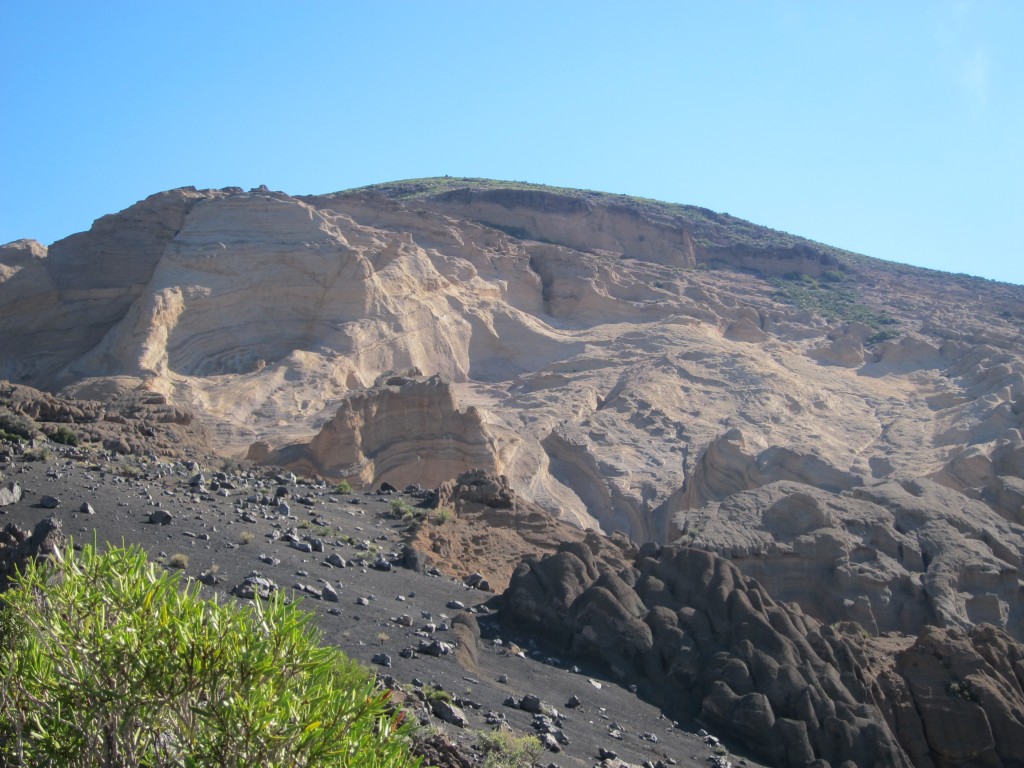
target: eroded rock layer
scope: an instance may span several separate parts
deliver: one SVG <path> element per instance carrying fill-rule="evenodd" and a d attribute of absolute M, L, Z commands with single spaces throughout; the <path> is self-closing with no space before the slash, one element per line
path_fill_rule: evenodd
<path fill-rule="evenodd" d="M 642 692 L 683 717 L 699 717 L 741 740 L 765 758 L 780 766 L 805 766 L 822 759 L 831 765 L 907 766 L 1019 765 L 1024 727 L 1024 647 L 993 626 L 981 625 L 967 634 L 958 629 L 927 628 L 915 642 L 905 638 L 865 638 L 855 624 L 850 636 L 803 613 L 795 604 L 777 603 L 757 581 L 742 574 L 732 563 L 712 553 L 688 547 L 645 545 L 633 557 L 624 554 L 617 568 L 596 558 L 611 545 L 592 540 L 563 544 L 554 556 L 524 559 L 503 596 L 502 615 L 510 627 L 531 629 L 554 643 L 559 650 L 599 660 L 624 682 L 639 683 Z"/>
<path fill-rule="evenodd" d="M 307 471 L 371 483 L 395 476 L 431 484 L 477 466 L 505 475 L 525 497 L 567 521 L 645 540 L 672 541 L 686 512 L 786 479 L 836 494 L 885 478 L 901 482 L 929 478 L 1017 525 L 1024 523 L 1024 288 L 883 264 L 702 209 L 610 195 L 467 179 L 434 179 L 300 198 L 265 189 L 177 190 L 157 194 L 48 248 L 21 240 L 0 248 L 0 376 L 82 398 L 100 399 L 135 391 L 156 392 L 205 423 L 222 452 L 292 461 Z M 380 387 L 386 372 L 411 369 L 448 383 Z M 727 550 L 708 530 L 705 544 Z"/>
<path fill-rule="evenodd" d="M 479 465 L 508 476 L 516 488 L 547 510 L 579 525 L 622 530 L 638 540 L 672 540 L 676 513 L 755 488 L 772 478 L 824 483 L 827 490 L 847 490 L 864 478 L 930 478 L 993 507 L 1010 520 L 1021 517 L 1024 489 L 1017 453 L 1024 408 L 1022 289 L 875 262 L 706 210 L 611 195 L 474 180 L 436 179 L 300 198 L 265 189 L 175 190 L 153 196 L 47 248 L 22 240 L 0 249 L 0 316 L 9 331 L 0 342 L 0 376 L 93 400 L 140 389 L 161 394 L 206 422 L 224 453 L 276 456 L 287 446 L 311 444 L 303 460 L 310 470 L 374 482 L 431 454 L 428 440 L 390 462 L 324 454 L 340 410 L 387 372 L 411 369 L 447 378 L 458 407 L 481 421 L 479 449 L 453 453 L 447 475 Z M 728 448 L 739 428 L 749 462 L 740 468 Z M 385 410 L 398 415 L 396 397 Z"/>
<path fill-rule="evenodd" d="M 347 478 L 367 484 L 376 480 L 420 484 L 431 488 L 471 466 L 493 471 L 500 450 L 497 438 L 489 432 L 476 408 L 459 409 L 449 381 L 438 375 L 428 378 L 412 375 L 385 374 L 370 388 L 350 391 L 344 398 L 337 413 L 309 442 L 285 446 L 272 452 L 266 445 L 258 444 L 250 447 L 248 458 L 291 468 L 302 473 Z"/>

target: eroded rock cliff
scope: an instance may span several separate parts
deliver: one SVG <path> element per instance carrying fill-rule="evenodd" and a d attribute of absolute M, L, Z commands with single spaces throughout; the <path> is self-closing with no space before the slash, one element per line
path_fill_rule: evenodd
<path fill-rule="evenodd" d="M 444 178 L 381 185 L 329 195 L 296 197 L 266 189 L 173 190 L 155 195 L 49 247 L 25 239 L 0 247 L 0 378 L 0 406 L 18 415 L 73 426 L 83 439 L 119 452 L 180 451 L 196 446 L 353 483 L 438 486 L 436 501 L 453 515 L 450 526 L 423 525 L 415 534 L 416 547 L 462 571 L 484 570 L 498 590 L 510 579 L 509 610 L 576 651 L 597 656 L 621 675 L 642 674 L 656 697 L 679 692 L 682 709 L 724 724 L 783 764 L 853 759 L 870 765 L 1015 765 L 1024 626 L 1024 288 L 883 263 L 705 210 L 621 196 L 476 179 Z M 627 540 L 688 545 L 636 550 Z M 569 542 L 555 558 L 538 559 L 560 541 Z"/>
<path fill-rule="evenodd" d="M 427 379 L 413 370 L 407 374 L 385 374 L 370 388 L 350 391 L 343 399 L 336 415 L 307 443 L 285 446 L 272 452 L 263 443 L 250 447 L 248 459 L 285 466 L 306 474 L 351 478 L 356 482 L 370 484 L 375 480 L 409 483 L 432 487 L 462 472 L 467 467 L 477 467 L 493 472 L 501 451 L 498 438 L 489 431 L 476 407 L 460 409 L 449 381 L 437 374 Z"/>

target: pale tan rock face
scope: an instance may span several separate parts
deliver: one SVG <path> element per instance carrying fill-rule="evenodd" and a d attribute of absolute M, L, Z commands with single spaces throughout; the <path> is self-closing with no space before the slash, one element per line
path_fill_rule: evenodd
<path fill-rule="evenodd" d="M 477 466 L 506 476 L 521 497 L 577 525 L 625 532 L 637 540 L 674 541 L 695 513 L 722 515 L 763 491 L 772 496 L 753 529 L 705 525 L 702 542 L 769 580 L 779 552 L 812 564 L 816 579 L 829 562 L 852 614 L 881 626 L 912 626 L 925 614 L 959 625 L 986 618 L 1019 633 L 1013 600 L 1020 554 L 1014 539 L 1024 518 L 1024 289 L 872 262 L 707 211 L 583 193 L 509 189 L 448 180 L 432 193 L 414 185 L 301 198 L 266 190 L 174 190 L 153 196 L 49 248 L 22 241 L 0 248 L 0 376 L 72 395 L 101 398 L 127 390 L 150 389 L 196 414 L 226 455 L 286 458 L 310 472 L 362 481 L 431 484 Z M 376 383 L 383 373 L 412 369 L 423 377 L 402 387 Z M 889 551 L 891 542 L 934 558 L 919 566 L 902 562 Z M 852 499 L 872 510 L 870 533 L 849 521 Z M 780 299 L 793 284 L 820 297 L 802 308 Z M 934 480 L 912 505 L 895 492 L 922 478 Z M 825 608 L 795 568 L 789 591 Z M 789 502 L 771 495 L 779 482 L 811 488 Z M 979 552 L 968 564 L 946 566 L 937 551 Z M 899 532 L 893 521 L 911 507 L 923 522 Z M 957 509 L 985 517 L 972 527 L 954 524 Z M 895 325 L 866 325 L 884 312 Z"/>
<path fill-rule="evenodd" d="M 472 465 L 493 473 L 501 451 L 498 438 L 486 428 L 476 408 L 459 409 L 449 381 L 438 375 L 429 378 L 398 374 L 383 376 L 373 387 L 349 392 L 337 413 L 310 442 L 283 447 L 265 456 L 249 455 L 308 474 L 350 478 L 361 483 L 380 481 L 435 487 Z"/>
<path fill-rule="evenodd" d="M 623 205 L 596 205 L 586 200 L 574 200 L 552 193 L 527 190 L 494 190 L 488 191 L 457 190 L 436 197 L 431 208 L 458 216 L 495 225 L 516 234 L 526 235 L 535 240 L 559 243 L 578 251 L 603 251 L 634 259 L 677 267 L 694 267 L 696 263 L 696 247 L 689 231 L 671 224 L 642 216 L 634 208 Z"/>
<path fill-rule="evenodd" d="M 173 239 L 188 209 L 199 199 L 214 198 L 225 193 L 184 188 L 154 195 L 120 213 L 99 218 L 90 231 L 73 235 L 50 246 L 44 257 L 5 280 L 4 295 L 0 296 L 6 334 L 0 359 L 0 375 L 27 383 L 41 383 L 50 387 L 73 380 L 74 376 L 61 375 L 62 369 L 96 346 L 139 300 L 145 301 L 144 291 L 169 242 Z M 106 373 L 114 373 L 125 364 L 121 359 L 107 361 Z M 9 264 L 6 248 L 0 263 Z"/>

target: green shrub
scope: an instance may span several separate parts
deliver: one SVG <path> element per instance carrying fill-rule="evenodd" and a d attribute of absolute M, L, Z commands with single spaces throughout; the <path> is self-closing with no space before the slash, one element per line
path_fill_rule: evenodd
<path fill-rule="evenodd" d="M 427 685 L 422 690 L 425 700 L 430 701 L 443 701 L 449 703 L 453 703 L 453 697 L 451 693 L 443 689 L 431 685 Z"/>
<path fill-rule="evenodd" d="M 180 572 L 167 572 L 148 562 L 142 548 L 84 549 L 77 560 L 70 546 L 59 566 L 50 561 L 30 564 L 0 601 L 0 764 L 12 766 L 129 767 L 269 766 L 415 768 L 421 760 L 410 756 L 404 714 L 389 712 L 388 693 L 376 689 L 373 676 L 334 647 L 323 647 L 311 615 L 277 594 L 268 601 L 242 605 L 200 599 L 198 583 L 183 586 Z"/>
<path fill-rule="evenodd" d="M 453 519 L 454 515 L 453 511 L 445 506 L 437 509 L 431 518 L 431 521 L 436 525 L 442 525 Z"/>
<path fill-rule="evenodd" d="M 76 447 L 80 445 L 81 441 L 75 432 L 65 425 L 60 425 L 54 429 L 46 433 L 47 437 L 53 442 Z"/>
<path fill-rule="evenodd" d="M 775 289 L 773 298 L 821 316 L 848 322 L 857 322 L 865 324 L 877 330 L 884 326 L 895 326 L 898 322 L 884 311 L 861 303 L 850 281 L 845 280 L 841 283 L 827 282 L 823 285 L 806 275 L 792 274 L 781 279 L 777 278 L 771 281 Z"/>
<path fill-rule="evenodd" d="M 865 340 L 865 344 L 871 345 L 900 337 L 900 332 L 892 329 L 884 329 L 874 334 L 873 334 Z"/>
<path fill-rule="evenodd" d="M 947 693 L 951 696 L 972 702 L 977 701 L 977 698 L 969 681 L 962 681 L 958 679 L 954 679 L 947 687 Z"/>
<path fill-rule="evenodd" d="M 405 502 L 400 499 L 392 499 L 389 506 L 392 517 L 399 517 L 405 522 L 411 522 L 415 520 L 423 520 L 427 514 L 426 510 L 411 507 L 408 502 Z"/>
<path fill-rule="evenodd" d="M 27 461 L 48 461 L 51 459 L 52 455 L 49 449 L 45 447 L 28 449 L 24 452 L 22 458 Z"/>
<path fill-rule="evenodd" d="M 189 562 L 189 556 L 183 553 L 176 553 L 168 558 L 166 565 L 170 568 L 181 569 L 187 569 Z"/>
<path fill-rule="evenodd" d="M 11 440 L 20 441 L 31 441 L 39 432 L 38 425 L 30 418 L 22 414 L 13 411 L 6 407 L 0 406 L 0 437 Z"/>
<path fill-rule="evenodd" d="M 830 269 L 824 271 L 821 276 L 822 280 L 829 283 L 834 283 L 841 282 L 845 279 L 843 273 L 837 269 Z"/>
<path fill-rule="evenodd" d="M 482 768 L 527 768 L 535 763 L 543 752 L 543 748 L 539 740 L 531 735 L 516 736 L 509 732 L 500 730 L 491 732 L 481 732 L 477 737 L 477 745 L 484 755 Z"/>
<path fill-rule="evenodd" d="M 342 480 L 335 485 L 334 492 L 338 494 L 348 494 L 352 492 L 352 487 L 350 483 L 346 480 Z"/>

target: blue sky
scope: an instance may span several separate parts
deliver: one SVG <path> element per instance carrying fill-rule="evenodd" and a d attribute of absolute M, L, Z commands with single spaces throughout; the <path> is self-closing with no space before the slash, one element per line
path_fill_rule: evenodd
<path fill-rule="evenodd" d="M 113 2 L 5 0 L 0 5 L 0 105 L 0 242 L 31 236 L 48 244 L 152 193 L 174 187 L 267 186 L 294 194 L 321 193 L 382 181 L 436 175 L 482 176 L 602 190 L 699 205 L 872 256 L 1024 284 L 1024 2 L 681 2 L 509 2 L 177 1 Z"/>

